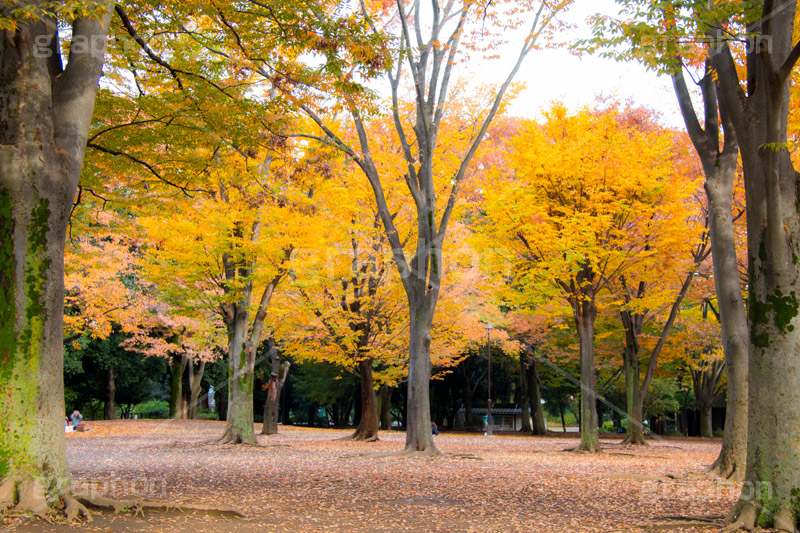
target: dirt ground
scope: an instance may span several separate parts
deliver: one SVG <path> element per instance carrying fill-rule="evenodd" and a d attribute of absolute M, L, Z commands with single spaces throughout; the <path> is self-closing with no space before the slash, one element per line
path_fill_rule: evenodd
<path fill-rule="evenodd" d="M 222 434 L 223 423 L 212 421 L 139 421 L 88 422 L 91 432 L 67 434 L 68 459 L 78 489 L 113 498 L 166 502 L 177 507 L 195 504 L 232 506 L 242 511 L 246 518 L 233 518 L 201 512 L 147 512 L 143 518 L 130 512 L 94 514 L 94 523 L 79 526 L 49 525 L 23 516 L 4 521 L 4 531 L 316 531 L 540 531 L 544 532 L 583 531 L 700 530 L 701 522 L 694 524 L 680 517 L 721 517 L 732 506 L 742 487 L 700 477 L 682 477 L 687 473 L 699 471 L 714 461 L 721 442 L 715 439 L 651 439 L 648 447 L 621 446 L 618 439 L 602 441 L 602 453 L 591 455 L 566 451 L 577 446 L 576 436 L 533 437 L 517 435 L 441 434 L 434 439 L 442 455 L 437 458 L 374 456 L 403 449 L 404 433 L 381 433 L 378 443 L 361 443 L 339 440 L 349 432 L 338 430 L 281 427 L 279 436 L 258 436 L 258 446 L 218 445 L 212 442 Z"/>

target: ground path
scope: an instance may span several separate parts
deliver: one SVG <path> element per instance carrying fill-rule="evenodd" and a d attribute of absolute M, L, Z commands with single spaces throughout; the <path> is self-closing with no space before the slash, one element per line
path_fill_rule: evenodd
<path fill-rule="evenodd" d="M 602 441 L 603 454 L 591 455 L 563 451 L 578 445 L 575 436 L 532 437 L 516 435 L 441 434 L 434 439 L 443 456 L 436 458 L 373 457 L 369 454 L 402 450 L 404 433 L 381 433 L 378 443 L 361 443 L 339 440 L 347 431 L 280 426 L 280 435 L 258 437 L 259 447 L 211 444 L 223 432 L 223 423 L 212 421 L 140 421 L 88 422 L 92 432 L 67 435 L 68 462 L 78 485 L 108 497 L 165 501 L 175 504 L 215 504 L 235 506 L 247 516 L 243 519 L 180 513 L 150 513 L 144 518 L 106 513 L 79 529 L 45 525 L 23 519 L 7 525 L 19 531 L 341 531 L 640 531 L 642 525 L 667 516 L 722 516 L 734 502 L 741 488 L 707 479 L 665 479 L 701 469 L 713 462 L 720 447 L 719 439 L 657 439 L 646 447 L 621 446 L 618 439 Z"/>

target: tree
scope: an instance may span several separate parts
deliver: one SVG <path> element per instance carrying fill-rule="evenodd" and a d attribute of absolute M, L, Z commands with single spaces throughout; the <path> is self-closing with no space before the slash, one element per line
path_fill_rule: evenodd
<path fill-rule="evenodd" d="M 686 129 L 700 159 L 706 179 L 705 189 L 709 204 L 709 222 L 711 246 L 722 327 L 722 339 L 728 376 L 728 387 L 725 434 L 721 451 L 711 470 L 724 478 L 743 479 L 746 453 L 748 391 L 747 386 L 747 320 L 737 267 L 737 253 L 732 206 L 739 148 L 730 113 L 719 98 L 719 79 L 710 57 L 708 44 L 713 42 L 715 15 L 707 13 L 708 5 L 698 2 L 684 10 L 674 2 L 666 2 L 656 6 L 636 0 L 616 0 L 628 17 L 622 20 L 599 18 L 595 20 L 595 46 L 623 45 L 622 50 L 606 48 L 606 53 L 621 59 L 636 59 L 650 68 L 670 75 Z M 700 117 L 695 110 L 685 76 L 685 71 L 698 66 L 702 68 L 699 84 L 702 107 Z M 735 10 L 744 7 L 743 2 L 730 2 L 724 9 Z"/>
<path fill-rule="evenodd" d="M 603 301 L 603 291 L 621 284 L 625 276 L 644 281 L 662 275 L 668 268 L 646 270 L 645 264 L 668 263 L 671 246 L 686 233 L 685 209 L 688 185 L 680 180 L 673 161 L 675 146 L 672 133 L 654 125 L 635 110 L 625 110 L 613 105 L 605 109 L 587 109 L 571 114 L 560 104 L 548 112 L 543 126 L 531 125 L 517 138 L 514 160 L 515 174 L 506 178 L 504 186 L 484 190 L 486 212 L 483 230 L 497 248 L 507 249 L 505 258 L 511 266 L 513 282 L 504 297 L 512 305 L 532 307 L 551 297 L 562 298 L 569 306 L 578 335 L 581 360 L 581 450 L 592 451 L 598 450 L 595 380 L 595 327 L 599 306 L 609 306 L 610 301 Z"/>
<path fill-rule="evenodd" d="M 378 63 L 379 70 L 384 70 L 391 90 L 394 130 L 405 161 L 404 180 L 416 217 L 415 241 L 407 255 L 386 194 L 388 179 L 375 164 L 375 145 L 366 129 L 370 109 L 358 105 L 358 101 L 345 92 L 334 93 L 340 104 L 349 114 L 357 134 L 357 142 L 351 145 L 339 135 L 310 103 L 296 102 L 319 127 L 320 135 L 305 135 L 339 148 L 361 169 L 373 190 L 378 210 L 408 301 L 409 333 L 409 370 L 407 404 L 406 452 L 437 453 L 430 430 L 431 329 L 441 290 L 444 241 L 462 180 L 489 126 L 499 111 L 506 92 L 524 59 L 536 46 L 540 36 L 550 30 L 555 14 L 570 2 L 494 3 L 483 8 L 469 2 L 441 4 L 437 1 L 431 1 L 429 17 L 423 14 L 421 0 L 408 5 L 400 0 L 395 13 L 381 5 L 361 3 L 363 15 L 377 36 L 377 24 L 387 24 L 386 31 L 394 31 L 398 53 L 397 61 Z M 532 24 L 509 76 L 489 99 L 490 109 L 476 121 L 469 140 L 455 156 L 455 170 L 444 175 L 440 169 L 439 138 L 453 90 L 451 83 L 455 66 L 461 59 L 462 50 L 495 44 L 492 38 L 529 13 L 534 14 Z M 409 109 L 401 104 L 401 87 L 406 79 L 413 85 L 413 99 Z M 354 74 L 353 70 L 341 73 L 334 83 L 347 87 Z M 447 198 L 443 205 L 436 202 L 443 196 Z M 291 97 L 290 92 L 283 90 L 284 96 Z"/>
<path fill-rule="evenodd" d="M 110 14 L 106 3 L 90 1 L 60 3 L 18 2 L 4 6 L 0 21 L 0 168 L 0 233 L 4 236 L 0 251 L 0 384 L 2 396 L 11 399 L 0 404 L 0 418 L 11 428 L 0 435 L 0 511 L 12 508 L 44 516 L 63 499 L 70 520 L 87 511 L 70 496 L 70 477 L 66 460 L 63 427 L 64 406 L 63 373 L 64 249 L 68 218 L 77 189 L 101 69 Z M 68 63 L 63 65 L 58 27 L 71 20 Z"/>
<path fill-rule="evenodd" d="M 736 2 L 736 14 L 744 20 L 750 45 L 746 51 L 746 78 L 744 88 L 735 64 L 731 45 L 723 33 L 736 20 L 717 17 L 714 36 L 720 39 L 711 51 L 711 63 L 718 74 L 720 100 L 728 115 L 740 147 L 746 195 L 748 248 L 749 377 L 750 397 L 746 470 L 745 479 L 751 487 L 766 483 L 771 490 L 756 491 L 755 497 L 744 490 L 730 518 L 736 525 L 751 527 L 756 523 L 792 532 L 798 525 L 797 495 L 800 490 L 800 451 L 795 444 L 800 438 L 800 393 L 794 379 L 800 369 L 797 347 L 800 341 L 797 295 L 800 290 L 800 272 L 796 266 L 800 255 L 800 220 L 797 201 L 798 186 L 797 175 L 789 154 L 787 129 L 791 74 L 800 55 L 800 45 L 793 45 L 796 1 Z"/>

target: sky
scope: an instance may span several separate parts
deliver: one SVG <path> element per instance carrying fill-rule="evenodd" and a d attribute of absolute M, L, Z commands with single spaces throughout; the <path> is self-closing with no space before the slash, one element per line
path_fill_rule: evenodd
<path fill-rule="evenodd" d="M 598 96 L 611 96 L 623 101 L 629 100 L 660 112 L 663 124 L 675 127 L 683 127 L 670 79 L 648 71 L 638 64 L 630 62 L 620 62 L 591 55 L 576 56 L 564 49 L 546 49 L 532 52 L 525 60 L 516 80 L 525 82 L 526 88 L 512 105 L 508 114 L 536 119 L 554 100 L 562 101 L 571 109 L 593 103 Z M 591 37 L 591 30 L 585 21 L 588 17 L 598 12 L 615 16 L 619 9 L 613 0 L 576 0 L 574 4 L 561 18 L 575 24 L 575 29 L 569 30 L 565 40 L 571 41 Z M 506 61 L 499 61 L 481 71 L 489 82 L 505 78 L 516 55 L 508 52 Z"/>

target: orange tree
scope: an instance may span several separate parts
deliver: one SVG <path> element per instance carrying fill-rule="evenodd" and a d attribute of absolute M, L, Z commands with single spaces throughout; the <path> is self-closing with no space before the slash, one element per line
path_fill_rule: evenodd
<path fill-rule="evenodd" d="M 562 106 L 556 105 L 547 112 L 544 125 L 529 124 L 516 141 L 512 176 L 501 176 L 501 186 L 484 189 L 485 203 L 481 229 L 510 263 L 512 282 L 505 297 L 512 303 L 531 305 L 555 297 L 563 298 L 569 305 L 578 334 L 581 365 L 581 450 L 597 451 L 597 428 L 594 339 L 598 309 L 613 303 L 607 289 L 642 265 L 660 261 L 659 248 L 672 245 L 687 228 L 683 214 L 687 192 L 675 170 L 673 133 L 646 122 L 634 120 L 632 111 L 613 106 L 570 113 Z"/>

